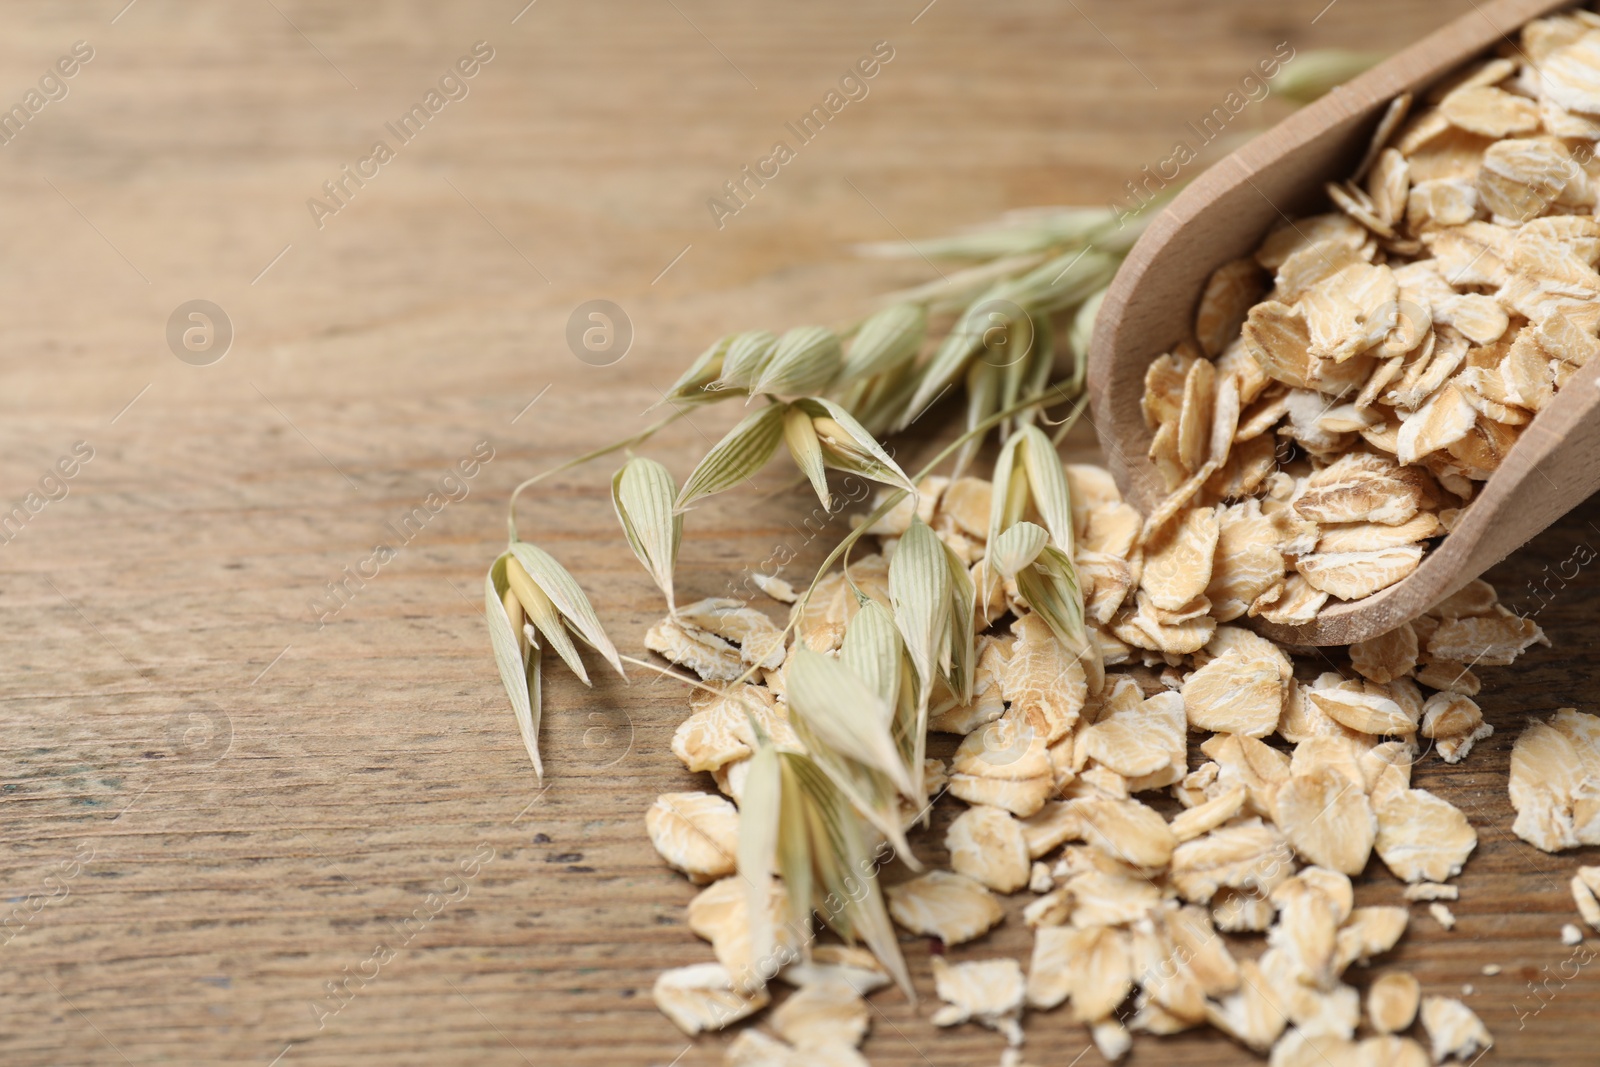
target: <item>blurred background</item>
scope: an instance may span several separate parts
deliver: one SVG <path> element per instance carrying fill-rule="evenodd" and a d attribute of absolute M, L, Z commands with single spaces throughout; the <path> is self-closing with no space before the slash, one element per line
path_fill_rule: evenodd
<path fill-rule="evenodd" d="M 522 477 L 646 426 L 645 410 L 697 352 L 727 331 L 859 318 L 877 293 L 938 278 L 935 264 L 855 258 L 853 243 L 937 236 L 1031 205 L 1116 203 L 1232 92 L 1251 97 L 1183 174 L 1189 177 L 1292 109 L 1244 83 L 1263 59 L 1334 47 L 1389 53 L 1476 5 L 1396 0 L 737 3 L 713 0 L 418 2 L 11 0 L 0 16 L 0 491 L 0 567 L 0 888 L 13 911 L 0 929 L 0 1059 L 9 1064 L 720 1064 L 724 1036 L 687 1041 L 649 1001 L 659 969 L 712 958 L 682 922 L 692 887 L 661 865 L 643 832 L 643 811 L 659 791 L 697 787 L 666 749 L 686 696 L 672 682 L 547 680 L 544 784 L 535 781 L 494 673 L 480 617 L 482 571 L 503 543 L 504 498 Z M 1454 945 L 1501 943 L 1505 970 L 1470 1001 L 1519 1064 L 1575 1062 L 1597 999 L 1575 981 L 1550 1003 L 1524 988 L 1569 955 L 1553 934 L 1571 908 L 1557 864 L 1483 824 L 1453 936 L 1420 928 L 1400 952 L 1430 991 L 1455 992 L 1465 975 Z M 616 529 L 605 462 L 555 478 L 523 503 L 522 529 L 578 574 L 623 650 L 635 652 L 662 605 Z M 804 533 L 804 496 L 736 492 L 696 512 L 685 535 L 679 596 L 717 595 L 738 570 L 789 547 L 798 581 L 833 543 Z M 866 1052 L 875 1065 L 997 1063 L 1002 1039 L 972 1026 L 941 1033 L 896 996 L 883 995 Z M 1558 650 L 1534 650 L 1518 676 L 1584 691 L 1589 665 L 1572 666 L 1587 574 L 1540 617 Z M 1449 788 L 1509 824 L 1502 775 L 1515 729 L 1502 729 L 1450 777 Z M 681 478 L 739 414 L 729 405 L 676 425 L 649 448 Z M 1133 1064 L 1238 1063 L 1236 1047 L 1212 1033 L 1136 1043 Z M 1500 584 L 1505 599 L 1595 531 L 1584 513 L 1555 526 Z M 1059 1012 L 1029 1018 L 1030 1063 L 1072 1064 L 1089 1041 Z M 599 352 L 568 341 L 594 300 L 617 333 Z M 1496 671 L 1484 709 L 1511 726 L 1529 710 Z M 1026 953 L 1028 933 L 1014 918 L 972 952 Z M 815 133 L 801 123 L 837 89 L 848 99 Z M 764 184 L 748 179 L 783 141 L 793 153 Z M 906 948 L 926 982 L 925 944 Z"/>

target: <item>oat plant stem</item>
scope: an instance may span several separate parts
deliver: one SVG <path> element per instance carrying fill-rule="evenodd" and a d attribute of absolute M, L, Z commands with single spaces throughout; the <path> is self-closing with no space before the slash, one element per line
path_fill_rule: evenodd
<path fill-rule="evenodd" d="M 687 405 L 676 409 L 673 413 L 656 422 L 637 434 L 565 461 L 522 482 L 512 491 L 508 504 L 508 531 L 510 543 L 519 540 L 516 522 L 516 506 L 519 494 L 548 477 L 561 473 L 620 450 L 632 448 L 647 441 L 655 434 L 688 414 Z"/>

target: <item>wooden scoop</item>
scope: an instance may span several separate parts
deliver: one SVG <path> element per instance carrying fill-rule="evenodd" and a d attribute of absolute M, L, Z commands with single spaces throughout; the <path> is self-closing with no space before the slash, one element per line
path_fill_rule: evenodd
<path fill-rule="evenodd" d="M 1216 267 L 1252 253 L 1269 230 L 1288 219 L 1328 209 L 1324 182 L 1347 178 L 1367 150 L 1372 134 L 1391 101 L 1403 92 L 1417 93 L 1485 51 L 1516 37 L 1522 23 L 1570 4 L 1541 0 L 1497 0 L 1474 5 L 1474 10 L 1306 107 L 1200 175 L 1152 223 L 1126 259 L 1102 304 L 1090 351 L 1088 382 L 1096 428 L 1111 470 L 1129 501 L 1148 514 L 1165 495 L 1165 483 L 1147 456 L 1152 437 L 1140 410 L 1147 365 L 1191 333 L 1198 297 Z M 1309 624 L 1291 627 L 1241 619 L 1272 639 L 1302 645 L 1347 644 L 1379 635 L 1413 619 L 1518 548 L 1600 487 L 1600 388 L 1593 368 L 1577 374 L 1533 420 L 1450 533 L 1430 550 L 1411 576 L 1363 600 L 1329 605 Z"/>

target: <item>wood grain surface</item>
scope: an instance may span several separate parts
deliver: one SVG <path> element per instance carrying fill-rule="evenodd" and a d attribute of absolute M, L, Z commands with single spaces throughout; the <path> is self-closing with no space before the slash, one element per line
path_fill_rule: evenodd
<path fill-rule="evenodd" d="M 13 0 L 0 14 L 0 106 L 22 101 L 80 40 L 94 50 L 1 148 L 0 510 L 26 512 L 0 546 L 1 795 L 0 1062 L 10 1065 L 277 1064 L 717 1065 L 726 1036 L 687 1040 L 651 1006 L 649 987 L 661 968 L 711 958 L 682 922 L 692 887 L 661 864 L 643 833 L 643 811 L 659 791 L 706 787 L 667 751 L 685 696 L 673 683 L 550 674 L 544 737 L 549 779 L 537 785 L 496 680 L 477 606 L 483 569 L 503 542 L 504 496 L 521 477 L 646 425 L 641 413 L 701 346 L 728 329 L 849 321 L 878 291 L 935 277 L 932 265 L 851 260 L 851 241 L 939 234 L 1022 205 L 1108 202 L 1279 45 L 1395 49 L 1473 6 L 1464 2 L 1001 2 L 738 4 L 708 0 L 420 2 Z M 1486 1063 L 1592 1063 L 1598 979 L 1558 938 L 1574 914 L 1564 883 L 1583 855 L 1544 856 L 1512 837 L 1504 783 L 1510 745 L 1527 716 L 1587 701 L 1597 680 L 1594 551 L 1600 507 L 1584 505 L 1490 574 L 1510 604 L 1538 616 L 1555 643 L 1485 677 L 1484 708 L 1498 731 L 1457 768 L 1424 761 L 1415 778 L 1467 810 L 1481 836 L 1447 934 L 1421 911 L 1392 961 L 1414 969 L 1428 991 L 1469 995 L 1500 1043 Z M 552 480 L 523 511 L 523 531 L 571 566 L 628 652 L 662 607 L 615 525 L 602 464 Z M 760 490 L 728 494 L 689 519 L 679 595 L 713 595 L 776 552 L 794 552 L 794 578 L 819 561 L 845 519 L 813 532 L 808 504 L 775 467 Z M 934 1030 L 924 941 L 905 943 L 924 1006 L 880 993 L 867 1053 L 875 1065 L 996 1064 L 1002 1039 L 974 1026 Z M 869 87 L 719 230 L 705 204 L 882 39 L 895 51 Z M 604 367 L 575 358 L 563 337 L 574 308 L 596 298 L 624 307 L 635 335 L 625 358 Z M 193 299 L 218 305 L 233 328 L 228 352 L 175 357 L 167 322 Z M 384 132 L 482 40 L 494 55 L 406 144 Z M 1134 1064 L 1238 1064 L 1249 1057 L 1211 1031 L 1135 1043 Z M 1061 1012 L 1028 1019 L 1031 1064 L 1097 1063 L 1084 1031 Z M 651 447 L 680 478 L 737 413 L 700 412 Z M 319 228 L 307 203 L 382 137 L 395 151 Z M 1016 914 L 956 958 L 1025 954 L 1031 940 Z M 1264 129 L 1288 110 L 1273 97 L 1240 112 L 1224 141 Z M 1400 886 L 1374 863 L 1357 900 L 1398 902 Z M 949 810 L 921 844 L 936 862 Z M 364 572 L 341 603 L 327 587 Z M 460 476 L 481 441 L 494 457 Z"/>

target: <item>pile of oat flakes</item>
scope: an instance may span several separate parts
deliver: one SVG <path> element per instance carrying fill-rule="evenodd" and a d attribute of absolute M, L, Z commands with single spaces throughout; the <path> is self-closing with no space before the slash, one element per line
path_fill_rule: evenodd
<path fill-rule="evenodd" d="M 786 672 L 796 646 L 833 655 L 865 596 L 892 610 L 888 573 L 899 538 L 925 522 L 973 577 L 978 636 L 972 700 L 935 687 L 928 729 L 962 737 L 952 759 L 927 761 L 928 800 L 962 802 L 943 839 L 950 869 L 888 870 L 887 911 L 906 936 L 934 938 L 935 1024 L 981 1023 L 1005 1037 L 1002 1065 L 1023 1065 L 1026 1014 L 1066 1009 L 1110 1062 L 1128 1053 L 1134 1033 L 1166 1035 L 1209 1024 L 1278 1067 L 1408 1067 L 1476 1057 L 1493 1038 L 1461 1000 L 1423 993 L 1415 977 L 1380 962 L 1408 927 L 1408 907 L 1355 905 L 1352 881 L 1375 855 L 1444 928 L 1477 833 L 1460 809 L 1409 781 L 1419 759 L 1462 760 L 1492 729 L 1478 708 L 1476 666 L 1508 665 L 1545 635 L 1476 580 L 1408 625 L 1345 649 L 1288 649 L 1243 628 L 1244 618 L 1306 623 L 1332 598 L 1360 599 L 1401 579 L 1451 526 L 1526 424 L 1600 344 L 1600 240 L 1592 146 L 1600 134 L 1600 18 L 1580 11 L 1529 23 L 1516 46 L 1456 78 L 1414 117 L 1397 101 L 1360 173 L 1329 191 L 1339 211 L 1280 228 L 1254 257 L 1218 270 L 1202 301 L 1193 341 L 1152 363 L 1144 405 L 1171 494 L 1149 517 L 1138 513 L 1099 467 L 1069 464 L 1071 545 L 1094 662 L 1071 650 L 986 559 L 994 492 L 984 479 L 932 477 L 870 528 L 880 548 L 823 579 L 806 601 L 781 579 L 762 579 L 766 593 L 795 607 L 789 632 L 738 600 L 708 600 L 680 608 L 649 631 L 647 647 L 703 679 L 672 751 L 716 788 L 661 796 L 646 821 L 661 857 L 700 886 L 687 918 L 717 959 L 665 972 L 653 990 L 658 1007 L 688 1034 L 720 1029 L 767 1009 L 773 996 L 753 955 L 748 893 L 737 870 L 739 806 L 760 730 L 779 750 L 804 751 L 786 707 Z M 873 1014 L 864 998 L 891 983 L 891 968 L 868 951 L 789 930 L 778 981 L 792 992 L 726 1048 L 729 1067 L 859 1064 Z M 1518 835 L 1549 851 L 1600 841 L 1600 718 L 1565 709 L 1518 739 L 1509 779 Z M 1006 921 L 1000 897 L 1022 893 L 1035 944 L 1027 962 L 959 947 Z M 1600 929 L 1600 868 L 1581 868 L 1571 884 L 1580 914 Z M 1378 961 L 1364 1001 L 1345 973 Z M 908 831 L 925 811 L 903 806 Z"/>
<path fill-rule="evenodd" d="M 1459 1000 L 1419 996 L 1415 980 L 1396 970 L 1374 983 L 1365 1008 L 1371 1036 L 1355 1041 L 1364 1006 L 1342 973 L 1391 949 L 1408 925 L 1405 907 L 1354 907 L 1351 883 L 1373 853 L 1447 924 L 1456 876 L 1478 840 L 1467 818 L 1443 798 L 1409 786 L 1412 764 L 1425 750 L 1454 763 L 1491 730 L 1472 698 L 1479 685 L 1467 662 L 1505 664 L 1542 636 L 1536 625 L 1505 612 L 1486 583 L 1476 582 L 1412 624 L 1336 656 L 1299 656 L 1226 621 L 1258 543 L 1249 537 L 1143 543 L 1143 520 L 1099 467 L 1068 465 L 1078 566 L 1092 632 L 1107 673 L 1101 693 L 1091 694 L 1083 667 L 1010 589 L 999 586 L 979 622 L 1010 622 L 980 638 L 974 701 L 936 703 L 930 729 L 965 736 L 949 765 L 934 760 L 929 791 L 966 802 L 944 838 L 951 870 L 933 870 L 886 888 L 889 911 L 900 928 L 953 947 L 979 937 L 1004 918 L 998 895 L 1033 893 L 1023 915 L 1036 934 L 1032 960 L 933 958 L 941 1026 L 977 1020 L 1020 1044 L 1022 1013 L 1070 1006 L 1108 1060 L 1122 1056 L 1136 1031 L 1162 1035 L 1209 1023 L 1278 1064 L 1321 1063 L 1337 1051 L 1359 1064 L 1428 1063 L 1428 1053 L 1404 1033 L 1420 1016 L 1435 1054 L 1470 1057 L 1491 1040 L 1480 1022 Z M 719 792 L 666 794 L 648 813 L 649 833 L 665 860 L 706 886 L 689 907 L 690 928 L 710 941 L 719 962 L 668 972 L 655 989 L 660 1007 L 689 1033 L 718 1028 L 766 1007 L 767 991 L 739 992 L 732 976 L 750 969 L 744 890 L 735 871 L 741 772 L 756 746 L 744 709 L 752 705 L 777 746 L 800 747 L 787 722 L 781 633 L 761 612 L 732 601 L 701 601 L 651 629 L 649 646 L 711 681 L 730 681 L 758 661 L 763 683 L 697 699 L 671 746 L 689 770 L 709 772 Z M 799 988 L 769 1018 L 776 1036 L 748 1029 L 728 1049 L 729 1065 L 855 1063 L 871 1017 L 861 998 L 890 980 L 865 950 L 818 945 L 779 976 Z M 992 487 L 982 479 L 926 479 L 916 512 L 962 558 L 981 572 Z M 858 603 L 842 572 L 825 578 L 799 616 L 793 640 L 822 653 L 837 649 Z M 1205 604 L 1184 622 L 1151 624 L 1124 616 L 1124 603 L 1142 598 Z M 855 588 L 887 606 L 888 557 L 873 553 L 849 566 Z M 914 516 L 909 502 L 873 527 L 888 555 Z M 1235 958 L 1219 934 L 1265 933 L 1267 949 L 1256 959 Z M 1164 789 L 1182 809 L 1170 819 L 1139 797 Z M 1189 733 L 1205 736 L 1191 765 Z"/>
<path fill-rule="evenodd" d="M 1290 625 L 1307 622 L 1330 601 L 1358 600 L 1398 582 L 1417 567 L 1430 540 L 1445 535 L 1536 413 L 1600 350 L 1600 223 L 1594 216 L 1600 181 L 1600 16 L 1579 10 L 1525 25 L 1517 44 L 1453 77 L 1413 115 L 1410 97 L 1399 98 L 1386 114 L 1366 158 L 1350 180 L 1326 187 L 1337 211 L 1282 224 L 1252 256 L 1226 264 L 1211 277 L 1201 301 L 1193 340 L 1154 360 L 1147 373 L 1143 410 L 1155 435 L 1149 453 L 1171 491 L 1151 523 L 1204 520 L 1178 514 L 1197 505 L 1231 502 L 1222 520 L 1265 528 L 1256 509 L 1286 502 L 1271 529 L 1285 563 L 1247 587 L 1247 614 Z"/>

